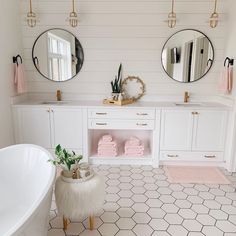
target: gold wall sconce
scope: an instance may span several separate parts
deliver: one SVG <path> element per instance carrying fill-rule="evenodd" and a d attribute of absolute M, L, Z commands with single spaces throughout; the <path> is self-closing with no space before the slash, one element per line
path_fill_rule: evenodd
<path fill-rule="evenodd" d="M 174 28 L 176 25 L 176 21 L 177 21 L 176 17 L 176 13 L 174 11 L 174 0 L 172 0 L 172 9 L 170 13 L 168 14 L 168 18 L 167 23 L 168 21 L 168 27 L 170 28 Z"/>
<path fill-rule="evenodd" d="M 75 10 L 75 2 L 76 1 L 72 0 L 72 11 L 69 16 L 68 20 L 71 27 L 77 27 L 79 22 L 78 16 Z"/>
<path fill-rule="evenodd" d="M 27 23 L 29 27 L 35 27 L 36 25 L 37 20 L 36 18 L 36 14 L 33 12 L 32 7 L 32 0 L 30 0 L 29 3 L 30 3 L 29 8 L 29 12 L 27 14 Z"/>
<path fill-rule="evenodd" d="M 210 18 L 210 27 L 212 28 L 216 28 L 218 24 L 219 20 L 219 14 L 216 12 L 217 8 L 217 0 L 215 0 L 214 11 L 211 15 Z"/>

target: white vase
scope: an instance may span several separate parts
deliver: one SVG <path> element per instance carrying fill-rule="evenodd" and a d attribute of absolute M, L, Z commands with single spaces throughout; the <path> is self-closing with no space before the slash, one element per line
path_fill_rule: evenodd
<path fill-rule="evenodd" d="M 112 93 L 111 95 L 113 100 L 116 101 L 118 100 L 119 96 L 120 93 Z"/>

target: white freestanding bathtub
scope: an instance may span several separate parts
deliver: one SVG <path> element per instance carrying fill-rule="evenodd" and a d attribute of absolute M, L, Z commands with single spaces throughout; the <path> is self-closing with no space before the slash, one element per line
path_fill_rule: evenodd
<path fill-rule="evenodd" d="M 0 236 L 47 236 L 48 218 L 51 202 L 54 179 L 55 179 L 55 167 L 47 160 L 52 158 L 49 152 L 39 146 L 25 144 L 21 145 L 17 145 L 8 147 L 0 150 Z"/>

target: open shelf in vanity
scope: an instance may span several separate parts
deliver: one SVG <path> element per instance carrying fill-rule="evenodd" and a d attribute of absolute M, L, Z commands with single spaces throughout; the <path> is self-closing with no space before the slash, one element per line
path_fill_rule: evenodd
<path fill-rule="evenodd" d="M 119 129 L 89 129 L 88 137 L 89 143 L 89 149 L 88 151 L 89 159 L 92 163 L 99 164 L 109 163 L 110 164 L 152 164 L 153 152 L 153 130 L 129 130 L 125 129 L 121 130 Z M 106 134 L 110 134 L 113 138 L 113 139 L 117 141 L 118 151 L 118 155 L 114 157 L 115 156 L 99 156 L 97 153 L 98 143 L 100 138 Z M 144 156 L 136 156 L 134 155 L 130 156 L 125 154 L 124 149 L 125 141 L 132 136 L 137 137 L 144 145 Z"/>

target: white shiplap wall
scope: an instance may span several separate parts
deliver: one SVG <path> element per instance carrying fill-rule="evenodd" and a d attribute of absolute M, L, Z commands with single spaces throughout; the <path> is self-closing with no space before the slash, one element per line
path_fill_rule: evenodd
<path fill-rule="evenodd" d="M 25 20 L 25 15 L 28 9 L 28 0 L 21 0 L 22 28 L 25 64 L 27 72 L 29 92 L 36 93 L 41 92 L 48 93 L 55 92 L 56 89 L 61 89 L 64 93 L 93 94 L 106 94 L 110 93 L 110 82 L 114 77 L 116 73 L 120 62 L 123 62 L 124 72 L 124 76 L 131 75 L 139 76 L 146 84 L 147 95 L 165 95 L 169 94 L 178 95 L 187 90 L 197 95 L 212 95 L 217 94 L 217 81 L 223 60 L 225 44 L 226 13 L 228 0 L 220 0 L 218 9 L 220 13 L 221 22 L 216 29 L 211 29 L 207 22 L 213 7 L 213 0 L 176 0 L 176 10 L 178 18 L 177 28 L 171 29 L 168 28 L 165 21 L 170 10 L 170 0 L 89 0 L 77 1 L 77 7 L 79 12 L 80 26 L 75 29 L 71 28 L 65 20 L 71 10 L 71 1 L 65 0 L 33 0 L 34 11 L 38 14 L 40 21 L 35 29 L 27 27 Z M 169 36 L 179 30 L 186 28 L 195 28 L 207 34 L 212 41 L 215 48 L 215 62 L 209 74 L 201 80 L 191 84 L 180 84 L 170 79 L 164 72 L 162 68 L 160 59 L 162 46 Z M 39 34 L 45 30 L 53 27 L 57 27 L 66 29 L 72 32 L 78 37 L 84 49 L 85 57 L 83 68 L 76 78 L 68 82 L 60 83 L 51 82 L 40 76 L 33 66 L 31 58 L 31 51 L 33 43 Z"/>

